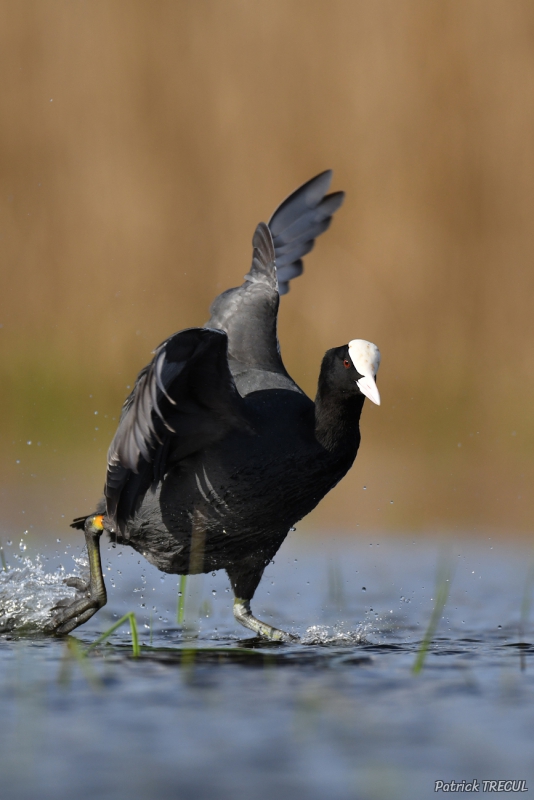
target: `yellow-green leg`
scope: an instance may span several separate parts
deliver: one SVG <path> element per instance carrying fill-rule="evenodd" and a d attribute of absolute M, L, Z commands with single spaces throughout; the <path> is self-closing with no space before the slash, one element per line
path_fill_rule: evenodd
<path fill-rule="evenodd" d="M 52 610 L 52 618 L 50 627 L 57 636 L 67 634 L 90 619 L 107 601 L 107 594 L 103 577 L 100 554 L 100 540 L 103 530 L 103 515 L 94 515 L 86 519 L 84 530 L 89 563 L 90 576 L 88 583 L 79 578 L 66 579 L 67 585 L 75 587 L 78 591 L 83 592 L 83 596 L 72 601 L 68 599 L 60 601 Z"/>

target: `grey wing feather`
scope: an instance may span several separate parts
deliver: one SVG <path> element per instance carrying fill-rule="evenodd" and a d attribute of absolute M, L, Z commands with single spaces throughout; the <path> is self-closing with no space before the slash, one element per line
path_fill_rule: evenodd
<path fill-rule="evenodd" d="M 246 281 L 253 283 L 261 283 L 267 286 L 272 290 L 277 290 L 277 283 L 275 259 L 275 252 L 272 237 L 268 226 L 264 223 L 260 223 L 257 227 L 254 234 L 252 242 L 253 248 L 253 255 L 252 264 L 249 272 L 244 276 Z"/>
<path fill-rule="evenodd" d="M 233 377 L 251 368 L 266 372 L 282 375 L 289 379 L 281 359 L 276 333 L 279 298 L 274 249 L 269 228 L 265 223 L 260 223 L 256 229 L 253 239 L 253 257 L 251 267 L 242 286 L 228 290 L 216 298 L 210 309 L 211 317 L 206 326 L 223 330 L 228 334 L 228 353 Z"/>
<path fill-rule="evenodd" d="M 228 290 L 217 297 L 210 308 L 211 317 L 206 326 L 223 330 L 228 334 L 230 367 L 241 395 L 264 388 L 285 388 L 300 391 L 286 371 L 281 358 L 277 335 L 277 318 L 279 297 L 289 291 L 289 281 L 303 273 L 302 258 L 313 248 L 315 238 L 328 229 L 333 214 L 343 202 L 344 192 L 327 195 L 333 172 L 329 170 L 315 177 L 293 192 L 275 211 L 268 224 L 260 223 L 254 233 L 252 266 L 242 286 Z"/>

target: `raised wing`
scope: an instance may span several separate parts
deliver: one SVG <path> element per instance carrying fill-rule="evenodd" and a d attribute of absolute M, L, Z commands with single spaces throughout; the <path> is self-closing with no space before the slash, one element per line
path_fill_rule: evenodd
<path fill-rule="evenodd" d="M 108 451 L 108 467 L 104 492 L 107 506 L 106 513 L 113 527 L 117 526 L 124 531 L 127 520 L 134 515 L 149 488 L 157 486 L 171 464 L 219 440 L 233 427 L 249 427 L 242 413 L 244 403 L 237 391 L 228 366 L 226 333 L 218 330 L 192 328 L 174 334 L 157 348 L 152 362 L 140 372 L 133 390 L 125 402 L 117 431 Z"/>
<path fill-rule="evenodd" d="M 283 388 L 301 391 L 286 372 L 281 358 L 277 335 L 277 315 L 280 295 L 289 291 L 289 281 L 303 272 L 302 257 L 313 248 L 315 238 L 328 228 L 333 214 L 343 202 L 344 192 L 327 195 L 333 172 L 329 170 L 313 178 L 290 195 L 273 214 L 268 224 L 260 223 L 254 233 L 252 266 L 242 286 L 228 290 L 217 297 L 210 308 L 211 317 L 207 326 L 224 330 L 228 335 L 229 364 L 241 395 L 265 388 Z"/>

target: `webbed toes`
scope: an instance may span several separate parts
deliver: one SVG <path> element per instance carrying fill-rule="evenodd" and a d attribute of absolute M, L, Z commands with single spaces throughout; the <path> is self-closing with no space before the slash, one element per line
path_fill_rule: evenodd
<path fill-rule="evenodd" d="M 51 616 L 46 629 L 50 632 L 60 636 L 68 633 L 85 622 L 95 614 L 102 605 L 98 600 L 89 596 L 74 599 L 66 598 L 59 601 L 51 610 Z"/>
<path fill-rule="evenodd" d="M 56 627 L 54 631 L 55 635 L 65 635 L 81 625 L 91 618 L 99 609 L 98 607 L 92 607 L 79 614 L 64 620 Z"/>

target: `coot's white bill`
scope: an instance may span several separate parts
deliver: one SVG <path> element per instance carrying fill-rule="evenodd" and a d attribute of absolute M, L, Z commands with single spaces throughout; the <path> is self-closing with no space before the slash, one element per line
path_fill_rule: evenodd
<path fill-rule="evenodd" d="M 365 376 L 355 382 L 364 396 L 368 398 L 374 403 L 378 405 L 381 403 L 379 391 L 373 378 L 369 376 Z"/>

